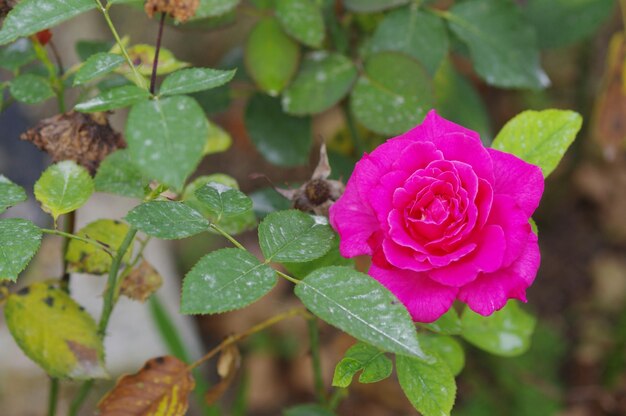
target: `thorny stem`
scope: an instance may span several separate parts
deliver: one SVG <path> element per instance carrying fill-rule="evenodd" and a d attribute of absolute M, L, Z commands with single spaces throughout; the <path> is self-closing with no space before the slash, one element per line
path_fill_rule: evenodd
<path fill-rule="evenodd" d="M 150 86 L 150 92 L 153 96 L 155 94 L 156 80 L 158 64 L 158 60 L 160 51 L 166 13 L 162 12 L 160 21 L 155 50 L 155 54 L 153 62 L 153 66 L 152 70 Z"/>
<path fill-rule="evenodd" d="M 312 318 L 307 320 L 310 345 L 312 360 L 312 366 L 314 378 L 314 386 L 317 399 L 320 404 L 325 405 L 327 401 L 326 394 L 322 377 L 320 353 L 319 331 L 318 326 L 317 318 Z"/>
<path fill-rule="evenodd" d="M 256 325 L 241 333 L 230 336 L 223 340 L 221 343 L 211 350 L 205 355 L 187 367 L 188 371 L 191 371 L 212 358 L 226 347 L 236 343 L 250 336 L 289 318 L 296 316 L 301 316 L 309 319 L 311 316 L 306 310 L 305 308 L 297 307 L 280 314 L 274 316 Z"/>

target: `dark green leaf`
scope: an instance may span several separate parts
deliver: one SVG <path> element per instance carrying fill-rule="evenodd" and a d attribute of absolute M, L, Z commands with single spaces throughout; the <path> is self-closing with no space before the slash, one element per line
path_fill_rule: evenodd
<path fill-rule="evenodd" d="M 449 335 L 453 335 L 460 334 L 462 329 L 460 319 L 455 309 L 450 308 L 447 312 L 434 322 L 426 324 L 420 322 L 419 325 L 432 331 L 441 334 Z"/>
<path fill-rule="evenodd" d="M 227 248 L 215 251 L 203 257 L 191 270 L 185 277 L 183 284 L 181 306 L 181 312 L 185 314 L 205 314 L 220 313 L 242 308 L 258 300 L 273 288 L 277 280 L 275 271 L 246 251 L 235 248 Z"/>
<path fill-rule="evenodd" d="M 167 95 L 188 94 L 204 90 L 215 88 L 227 83 L 232 79 L 235 74 L 236 70 L 221 70 L 206 68 L 190 68 L 177 71 L 165 78 L 158 92 L 162 95 Z"/>
<path fill-rule="evenodd" d="M 81 61 L 85 61 L 91 56 L 97 53 L 106 53 L 113 47 L 113 43 L 109 41 L 93 40 L 80 40 L 76 42 L 75 48 L 76 52 Z"/>
<path fill-rule="evenodd" d="M 229 108 L 231 101 L 231 90 L 227 84 L 210 90 L 206 90 L 195 93 L 191 95 L 198 103 L 207 114 L 211 114 L 223 112 Z"/>
<path fill-rule="evenodd" d="M 125 220 L 133 226 L 148 235 L 162 239 L 180 239 L 189 237 L 207 230 L 210 222 L 194 209 L 183 203 L 171 201 L 152 201 L 141 204 L 128 213 Z"/>
<path fill-rule="evenodd" d="M 13 71 L 34 60 L 36 57 L 31 41 L 28 39 L 18 39 L 17 41 L 0 49 L 0 67 Z"/>
<path fill-rule="evenodd" d="M 434 74 L 437 70 L 448 52 L 448 36 L 445 25 L 439 17 L 425 12 L 419 9 L 415 3 L 407 8 L 398 9 L 388 14 L 378 26 L 369 46 L 372 52 L 396 51 L 404 53 L 416 59 L 426 67 L 430 74 Z"/>
<path fill-rule="evenodd" d="M 121 55 L 103 52 L 101 53 L 97 53 L 89 57 L 80 68 L 75 75 L 73 84 L 76 86 L 87 82 L 105 75 L 111 72 L 123 63 L 124 59 Z"/>
<path fill-rule="evenodd" d="M 539 53 L 533 28 L 525 19 L 515 4 L 509 0 L 468 0 L 453 7 L 445 15 L 453 32 L 469 47 L 471 57 L 477 72 L 488 84 L 506 88 L 528 88 L 539 89 L 549 85 L 549 79 L 540 66 Z"/>
<path fill-rule="evenodd" d="M 375 12 L 399 6 L 405 4 L 409 3 L 410 0 L 345 0 L 344 3 L 346 8 L 352 11 L 365 13 L 370 12 Z"/>
<path fill-rule="evenodd" d="M 36 198 L 41 204 L 43 210 L 51 214 L 55 220 L 61 215 L 74 211 L 86 203 L 94 191 L 94 183 L 88 171 L 84 167 L 77 165 L 75 162 L 67 160 L 53 165 L 46 169 L 34 186 L 34 193 Z"/>
<path fill-rule="evenodd" d="M 28 73 L 19 76 L 13 79 L 10 84 L 10 93 L 16 100 L 28 104 L 35 104 L 46 100 L 55 96 L 55 94 L 49 82 L 46 78 Z"/>
<path fill-rule="evenodd" d="M 462 336 L 470 343 L 493 354 L 505 356 L 515 356 L 524 353 L 530 347 L 530 339 L 534 330 L 536 321 L 534 317 L 521 309 L 516 301 L 510 300 L 504 308 L 487 317 L 482 316 L 466 308 L 462 315 Z"/>
<path fill-rule="evenodd" d="M 283 416 L 336 416 L 333 412 L 317 404 L 303 404 L 305 405 L 300 405 L 287 409 L 283 412 Z"/>
<path fill-rule="evenodd" d="M 295 293 L 312 313 L 334 326 L 361 340 L 386 351 L 420 357 L 426 357 L 418 341 L 412 319 L 406 309 L 385 287 L 369 276 L 348 267 L 327 267 L 313 272 L 296 285 Z"/>
<path fill-rule="evenodd" d="M 252 208 L 252 200 L 243 193 L 236 189 L 227 186 L 217 182 L 210 182 L 195 191 L 196 198 L 200 201 L 216 220 L 219 223 L 222 217 L 227 217 L 243 213 Z"/>
<path fill-rule="evenodd" d="M 294 263 L 282 262 L 283 266 L 287 269 L 290 274 L 295 277 L 301 279 L 313 271 L 323 267 L 334 266 L 347 266 L 354 267 L 354 260 L 345 258 L 339 253 L 339 240 L 337 235 L 333 240 L 332 247 L 324 256 L 314 260 L 302 263 Z M 283 200 L 287 201 L 284 197 L 280 196 Z"/>
<path fill-rule="evenodd" d="M 16 218 L 0 220 L 0 280 L 8 279 L 14 281 L 17 279 L 19 273 L 23 271 L 38 250 L 41 242 L 42 234 L 41 230 L 30 221 Z"/>
<path fill-rule="evenodd" d="M 209 17 L 220 16 L 225 14 L 231 11 L 236 7 L 240 0 L 200 0 L 200 3 L 193 18 L 194 20 Z"/>
<path fill-rule="evenodd" d="M 6 209 L 26 200 L 27 196 L 23 188 L 20 186 L 14 183 L 4 176 L 0 174 L 0 214 L 4 212 Z"/>
<path fill-rule="evenodd" d="M 348 58 L 340 54 L 318 51 L 307 55 L 295 80 L 284 93 L 282 103 L 283 108 L 286 112 L 299 115 L 320 113 L 330 108 L 339 102 L 349 91 L 357 75 L 356 67 Z"/>
<path fill-rule="evenodd" d="M 359 382 L 364 383 L 372 383 L 380 381 L 387 378 L 391 375 L 393 368 L 393 363 L 385 354 L 385 353 L 377 348 L 361 342 L 359 342 L 351 347 L 345 354 L 341 361 L 336 366 L 332 382 L 333 386 L 345 388 L 350 385 L 355 374 L 360 371 L 362 372 L 359 378 Z"/>
<path fill-rule="evenodd" d="M 283 32 L 278 22 L 273 18 L 266 18 L 259 21 L 253 29 L 248 38 L 245 49 L 245 62 L 248 73 L 262 90 L 273 96 L 278 95 L 288 84 L 297 69 L 299 57 L 299 46 Z"/>
<path fill-rule="evenodd" d="M 255 94 L 249 101 L 245 114 L 245 123 L 249 136 L 260 153 L 271 163 L 282 166 L 291 166 L 307 164 L 309 158 L 309 151 L 312 143 L 311 122 L 310 117 L 294 117 L 283 112 L 278 99 L 259 94 Z"/>
<path fill-rule="evenodd" d="M 262 188 L 250 194 L 250 196 L 253 201 L 253 208 L 256 215 L 260 220 L 267 215 L 272 212 L 289 209 L 291 206 L 291 202 L 270 187 Z"/>
<path fill-rule="evenodd" d="M 126 137 L 132 161 L 139 167 L 146 177 L 152 178 L 177 189 L 181 189 L 186 179 L 195 169 L 202 157 L 202 153 L 209 133 L 208 122 L 201 108 L 192 98 L 185 96 L 176 96 L 150 101 L 145 101 L 133 106 L 129 114 L 126 126 Z"/>
<path fill-rule="evenodd" d="M 260 247 L 267 261 L 286 262 L 304 262 L 316 259 L 327 253 L 332 246 L 334 234 L 325 217 L 312 216 L 296 210 L 288 210 L 268 214 L 258 227 Z"/>
<path fill-rule="evenodd" d="M 144 198 L 149 180 L 143 177 L 138 168 L 132 164 L 127 150 L 119 150 L 109 155 L 100 165 L 94 180 L 96 191 L 110 193 L 133 198 Z"/>
<path fill-rule="evenodd" d="M 312 0 L 280 0 L 276 6 L 276 16 L 286 32 L 297 40 L 308 46 L 315 47 L 319 47 L 324 39 L 324 22 L 322 13 L 316 2 Z"/>
<path fill-rule="evenodd" d="M 146 102 L 150 96 L 149 91 L 133 85 L 128 85 L 115 88 L 102 92 L 96 96 L 80 103 L 75 106 L 75 110 L 82 112 L 98 112 L 111 110 L 130 106 L 140 102 Z"/>
<path fill-rule="evenodd" d="M 427 111 L 432 108 L 434 101 L 431 80 L 423 67 L 416 61 L 402 54 L 391 52 L 383 52 L 371 56 L 367 61 L 365 67 L 365 74 L 360 77 L 351 95 L 351 109 L 358 121 L 372 131 L 386 135 L 395 135 L 406 131 L 418 124 L 422 121 Z"/>
<path fill-rule="evenodd" d="M 454 376 L 458 375 L 462 370 L 465 364 L 465 356 L 463 348 L 455 338 L 448 336 L 433 334 L 421 334 L 419 338 L 423 345 L 428 348 L 428 350 L 436 353 L 448 366 Z"/>

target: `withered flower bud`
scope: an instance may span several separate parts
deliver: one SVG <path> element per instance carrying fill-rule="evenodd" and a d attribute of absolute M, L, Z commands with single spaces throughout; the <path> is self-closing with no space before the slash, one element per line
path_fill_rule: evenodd
<path fill-rule="evenodd" d="M 199 0 L 147 0 L 144 7 L 145 11 L 151 19 L 155 13 L 166 13 L 175 19 L 180 22 L 185 22 L 195 15 L 195 14 L 200 2 Z"/>
<path fill-rule="evenodd" d="M 114 131 L 111 127 L 106 113 L 93 113 L 87 114 L 72 111 L 58 115 L 42 120 L 38 124 L 21 135 L 22 140 L 33 142 L 38 148 L 48 153 L 55 162 L 66 160 L 71 160 L 84 167 L 93 175 L 97 170 L 101 162 L 107 155 L 120 148 L 125 148 L 126 144 L 121 134 Z"/>
<path fill-rule="evenodd" d="M 134 300 L 144 302 L 157 290 L 162 286 L 163 280 L 159 273 L 145 260 L 127 276 L 123 280 L 120 285 L 120 294 Z"/>

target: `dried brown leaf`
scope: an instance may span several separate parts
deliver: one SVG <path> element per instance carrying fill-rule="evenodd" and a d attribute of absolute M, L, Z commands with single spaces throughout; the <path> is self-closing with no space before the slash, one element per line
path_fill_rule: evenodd
<path fill-rule="evenodd" d="M 21 135 L 21 140 L 30 141 L 40 149 L 48 153 L 54 161 L 71 160 L 83 166 L 94 174 L 102 161 L 107 155 L 120 148 L 125 148 L 126 144 L 121 134 L 114 131 L 109 124 L 107 113 L 93 113 L 87 114 L 70 111 L 70 112 L 58 115 L 42 120 L 38 124 Z"/>
<path fill-rule="evenodd" d="M 147 0 L 144 7 L 145 11 L 150 18 L 152 18 L 154 14 L 162 12 L 169 15 L 180 22 L 184 22 L 194 16 L 199 5 L 200 1 L 198 0 Z"/>
<path fill-rule="evenodd" d="M 145 260 L 136 268 L 126 277 L 125 277 L 120 286 L 120 294 L 128 297 L 134 300 L 145 302 L 150 296 L 153 293 L 161 287 L 163 280 L 159 273 Z"/>
<path fill-rule="evenodd" d="M 162 415 L 175 416 L 183 416 L 188 408 L 188 396 L 195 386 L 195 382 L 185 363 L 172 356 L 164 356 L 149 360 L 140 371 L 135 374 L 122 376 L 117 382 L 115 387 L 103 397 L 98 406 L 100 416 L 158 416 Z"/>
<path fill-rule="evenodd" d="M 205 396 L 205 400 L 208 405 L 214 404 L 226 391 L 232 383 L 241 364 L 241 358 L 240 353 L 236 345 L 232 344 L 224 349 L 221 353 L 217 363 L 217 372 L 221 379 L 218 383 L 208 390 Z"/>

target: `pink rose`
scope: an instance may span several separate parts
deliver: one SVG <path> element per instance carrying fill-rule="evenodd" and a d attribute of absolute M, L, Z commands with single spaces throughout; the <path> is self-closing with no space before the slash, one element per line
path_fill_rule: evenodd
<path fill-rule="evenodd" d="M 388 140 L 358 162 L 342 197 L 330 208 L 330 222 L 340 237 L 340 252 L 345 257 L 372 255 L 372 265 L 368 273 L 389 289 L 407 308 L 416 322 L 432 322 L 446 312 L 457 299 L 467 304 L 473 311 L 486 316 L 503 307 L 510 298 L 526 301 L 525 292 L 534 280 L 541 260 L 537 240 L 529 224 L 529 219 L 537 207 L 544 189 L 544 181 L 540 168 L 507 153 L 483 147 L 477 133 L 445 120 L 431 110 L 422 124 L 399 136 Z"/>

